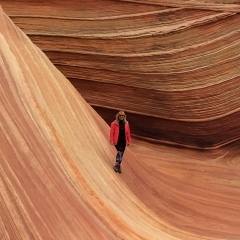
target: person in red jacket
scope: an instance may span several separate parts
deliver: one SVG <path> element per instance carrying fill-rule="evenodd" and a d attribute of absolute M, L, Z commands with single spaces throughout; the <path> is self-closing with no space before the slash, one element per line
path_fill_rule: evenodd
<path fill-rule="evenodd" d="M 122 158 L 127 144 L 127 146 L 129 145 L 131 141 L 130 128 L 128 121 L 126 119 L 126 113 L 125 115 L 124 111 L 119 111 L 116 115 L 116 119 L 111 123 L 110 134 L 110 143 L 116 147 L 117 151 L 116 159 L 116 163 L 114 167 L 114 171 L 117 172 L 121 173 L 121 166 Z"/>

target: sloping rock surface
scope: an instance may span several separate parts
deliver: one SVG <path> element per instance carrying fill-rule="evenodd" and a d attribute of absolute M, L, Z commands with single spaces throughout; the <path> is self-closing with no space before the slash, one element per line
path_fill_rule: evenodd
<path fill-rule="evenodd" d="M 144 139 L 198 148 L 206 148 L 217 147 L 238 140 L 240 136 L 239 116 L 240 100 L 239 69 L 240 43 L 239 37 L 240 25 L 240 6 L 238 1 L 188 1 L 184 0 L 176 1 L 151 0 L 145 1 L 117 1 L 101 0 L 79 1 L 74 0 L 66 1 L 2 1 L 1 5 L 14 22 L 18 26 L 40 47 L 55 65 L 71 82 L 91 106 L 109 123 L 117 109 L 125 109 L 133 124 L 132 129 L 133 134 Z"/>
<path fill-rule="evenodd" d="M 81 96 L 63 74 L 59 72 L 46 56 L 7 16 L 0 7 L 0 154 L 0 240 L 30 240 L 41 239 L 68 240 L 91 239 L 162 240 L 178 239 L 185 240 L 238 240 L 240 236 L 240 198 L 239 141 L 214 150 L 200 151 L 183 148 L 171 148 L 159 145 L 154 145 L 134 140 L 125 153 L 122 174 L 116 174 L 113 170 L 115 148 L 108 143 L 109 127 Z"/>

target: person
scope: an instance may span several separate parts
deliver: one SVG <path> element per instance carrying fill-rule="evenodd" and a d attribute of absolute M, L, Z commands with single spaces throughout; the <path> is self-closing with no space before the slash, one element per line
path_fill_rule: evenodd
<path fill-rule="evenodd" d="M 126 146 L 128 146 L 129 145 L 131 141 L 130 128 L 128 121 L 126 119 L 126 113 L 125 115 L 124 111 L 119 111 L 116 115 L 116 119 L 111 123 L 110 134 L 110 143 L 113 145 L 115 145 L 117 151 L 116 158 L 116 163 L 113 169 L 114 169 L 115 172 L 117 172 L 121 173 L 121 165 L 123 156 Z"/>

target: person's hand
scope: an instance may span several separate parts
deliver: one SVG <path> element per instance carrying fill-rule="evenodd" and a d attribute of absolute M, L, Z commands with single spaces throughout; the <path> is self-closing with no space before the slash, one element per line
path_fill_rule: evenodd
<path fill-rule="evenodd" d="M 111 141 L 111 145 L 114 145 L 113 141 L 112 143 Z"/>

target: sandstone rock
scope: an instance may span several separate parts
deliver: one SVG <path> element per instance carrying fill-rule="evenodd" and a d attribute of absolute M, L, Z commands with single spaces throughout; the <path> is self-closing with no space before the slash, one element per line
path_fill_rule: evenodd
<path fill-rule="evenodd" d="M 233 1 L 168 1 L 155 1 L 149 0 L 147 5 L 139 1 L 76 1 L 72 0 L 67 3 L 54 1 L 39 4 L 26 1 L 3 1 L 2 5 L 15 24 L 21 28 L 46 54 L 55 65 L 72 83 L 85 99 L 105 120 L 109 125 L 118 109 L 124 109 L 128 114 L 129 120 L 132 124 L 132 133 L 137 137 L 149 140 L 198 148 L 215 148 L 239 139 L 238 123 L 239 111 L 240 93 L 238 84 L 240 72 L 238 67 L 239 51 L 239 29 L 240 19 L 239 15 L 240 7 Z"/>
<path fill-rule="evenodd" d="M 108 142 L 109 126 L 90 106 L 69 82 L 63 74 L 56 69 L 46 56 L 0 9 L 0 172 L 0 235 L 3 240 L 34 239 L 66 239 L 70 240 L 115 239 L 137 240 L 144 239 L 171 240 L 240 239 L 240 200 L 239 141 L 222 146 L 215 150 L 200 151 L 149 144 L 135 139 L 124 155 L 122 175 L 116 174 L 112 169 L 115 150 Z M 223 142 L 228 143 L 237 139 L 238 127 L 237 115 L 238 77 L 238 66 L 225 48 L 231 49 L 238 39 L 231 38 L 232 43 L 220 48 L 229 58 L 229 62 L 218 59 L 219 67 L 213 81 L 208 81 L 212 72 L 210 66 L 207 74 L 199 68 L 181 75 L 183 86 L 178 80 L 178 74 L 171 72 L 175 63 L 162 59 L 166 66 L 162 71 L 161 84 L 158 85 L 159 78 L 150 78 L 149 89 L 144 89 L 146 82 L 125 80 L 130 100 L 142 100 L 138 95 L 147 96 L 150 100 L 153 93 L 152 108 L 157 108 L 153 100 L 160 95 L 161 103 L 166 95 L 170 97 L 165 106 L 159 105 L 161 112 L 156 116 L 147 112 L 148 118 L 129 109 L 130 117 L 136 122 L 140 119 L 137 131 L 147 135 L 143 130 L 155 132 L 159 128 L 157 117 L 165 128 L 165 138 L 185 145 L 194 146 L 204 128 L 211 129 L 202 136 L 209 137 L 202 142 L 213 141 L 204 146 L 209 147 L 215 142 L 219 145 Z M 87 92 L 91 84 L 99 94 L 103 86 L 114 85 L 114 78 L 108 77 L 103 70 L 102 75 L 110 80 L 106 82 L 88 80 L 80 81 L 80 89 L 85 88 Z M 195 66 L 184 54 L 193 51 L 196 57 L 200 57 L 199 48 L 193 48 L 176 55 L 187 61 L 186 70 Z M 51 8 L 52 0 L 46 7 L 27 1 L 30 7 L 43 13 L 50 8 L 53 15 L 59 13 Z M 238 14 L 220 13 L 217 17 L 227 14 L 225 20 L 229 19 L 233 27 L 225 27 L 226 32 L 237 26 Z M 95 106 L 107 116 L 107 102 L 102 94 L 99 98 L 103 105 Z M 103 2 L 99 1 L 99 5 L 95 6 L 103 17 L 106 11 L 113 12 L 108 8 L 99 8 Z M 203 82 L 191 77 L 191 73 L 206 75 Z M 16 9 L 30 12 L 27 8 L 21 9 L 23 3 L 14 1 Z M 168 115 L 167 107 L 171 110 L 176 119 Z M 65 53 L 66 62 L 70 62 L 71 56 Z M 203 97 L 206 97 L 206 106 L 201 106 Z M 143 58 L 158 59 L 153 56 L 139 56 Z M 145 66 L 144 71 L 155 67 L 153 63 L 149 68 Z M 181 104 L 188 106 L 184 113 Z M 180 61 L 178 66 L 184 66 L 184 61 Z M 227 69 L 236 65 L 236 70 Z M 211 107 L 211 102 L 220 104 Z M 207 50 L 211 56 L 215 51 Z M 76 84 L 79 84 L 78 78 L 74 77 Z M 138 77 L 137 73 L 128 76 Z M 147 120 L 148 128 L 143 127 Z M 167 75 L 172 77 L 166 82 Z M 112 5 L 121 3 L 112 1 Z M 223 86 L 227 94 L 223 95 Z M 72 66 L 66 65 L 67 71 Z M 65 12 L 66 5 L 61 10 Z M 132 103 L 131 107 L 138 108 Z"/>

